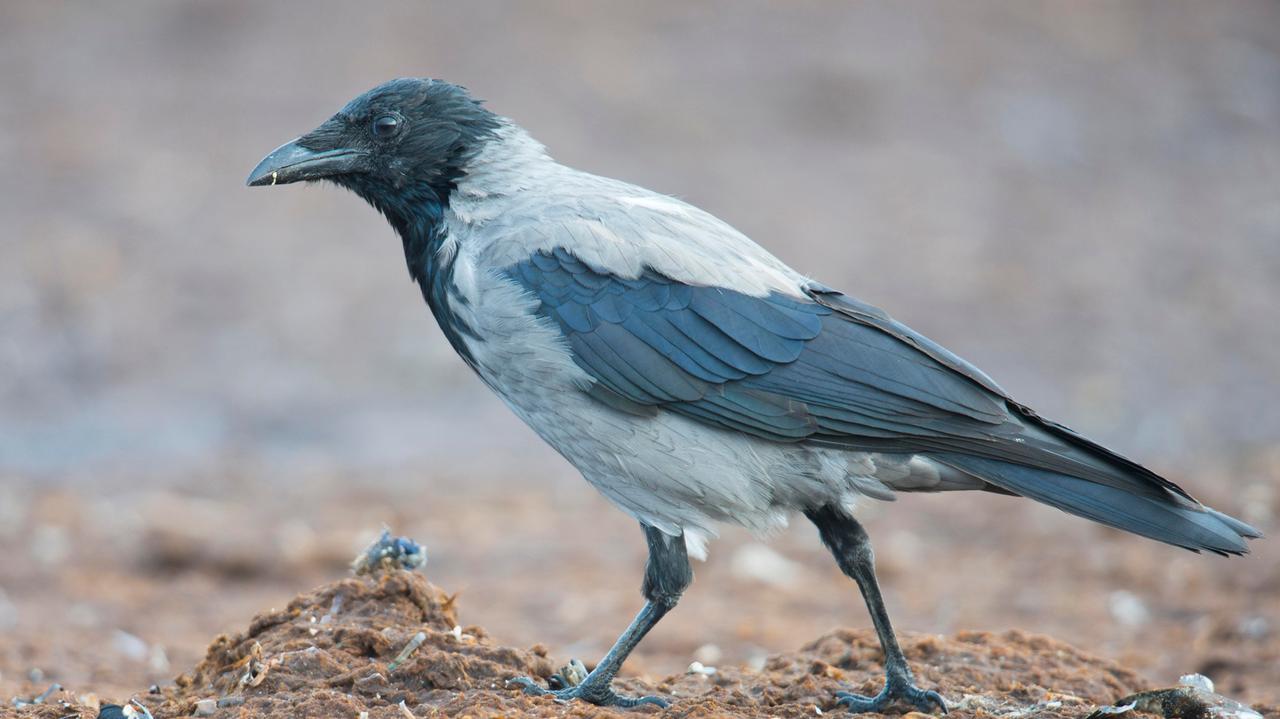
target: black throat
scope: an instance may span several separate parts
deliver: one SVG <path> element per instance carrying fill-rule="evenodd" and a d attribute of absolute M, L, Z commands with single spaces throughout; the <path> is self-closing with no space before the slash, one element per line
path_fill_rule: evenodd
<path fill-rule="evenodd" d="M 465 172 L 463 167 L 476 152 L 460 150 L 447 164 L 444 171 L 430 180 L 406 185 L 393 190 L 380 183 L 374 183 L 359 175 L 343 178 L 342 184 L 357 193 L 382 213 L 401 237 L 407 267 L 412 280 L 418 284 L 427 303 L 446 337 L 455 350 L 474 369 L 474 359 L 463 341 L 464 337 L 478 338 L 473 329 L 454 310 L 454 303 L 467 303 L 456 291 L 453 281 L 453 269 L 457 253 L 441 253 L 440 249 L 448 237 L 444 219 L 451 195 Z"/>

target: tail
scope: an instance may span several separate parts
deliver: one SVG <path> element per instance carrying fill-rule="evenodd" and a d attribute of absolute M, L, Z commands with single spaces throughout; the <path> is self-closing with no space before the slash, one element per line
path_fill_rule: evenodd
<path fill-rule="evenodd" d="M 1106 461 L 1117 456 L 1104 449 L 1106 455 L 1093 455 L 1090 470 L 1095 479 L 1086 479 L 1062 472 L 998 458 L 948 452 L 929 455 L 932 459 L 984 480 L 998 488 L 1044 503 L 1075 515 L 1172 545 L 1198 552 L 1203 550 L 1222 555 L 1240 555 L 1249 552 L 1244 540 L 1262 537 L 1258 530 L 1243 522 L 1195 501 L 1170 482 L 1162 479 L 1160 484 L 1151 483 L 1150 472 L 1127 462 Z M 1084 447 L 1073 442 L 1059 446 L 1078 457 Z M 1097 481 L 1095 476 L 1103 470 L 1110 475 L 1106 483 Z M 1085 440 L 1089 448 L 1099 447 Z"/>

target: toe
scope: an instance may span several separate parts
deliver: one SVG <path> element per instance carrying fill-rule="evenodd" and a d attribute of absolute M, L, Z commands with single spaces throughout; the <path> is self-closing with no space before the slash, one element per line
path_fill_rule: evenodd
<path fill-rule="evenodd" d="M 878 710 L 883 703 L 879 697 L 871 697 L 842 691 L 835 693 L 837 704 L 845 707 L 852 713 L 858 713 Z"/>
<path fill-rule="evenodd" d="M 850 713 L 880 712 L 895 700 L 903 700 L 913 705 L 916 709 L 928 713 L 939 711 L 942 715 L 948 712 L 946 702 L 938 692 L 922 690 L 915 686 L 899 687 L 886 686 L 878 695 L 871 697 L 845 692 L 836 692 L 837 704 L 846 707 Z"/>
<path fill-rule="evenodd" d="M 943 714 L 948 714 L 948 709 L 947 704 L 943 698 L 937 691 L 921 691 L 920 696 L 914 699 L 913 704 L 923 711 L 928 712 L 935 708 Z"/>
<path fill-rule="evenodd" d="M 521 687 L 526 694 L 541 695 L 551 693 L 549 690 L 541 686 L 530 677 L 518 677 L 507 680 L 507 684 Z"/>
<path fill-rule="evenodd" d="M 608 685 L 601 686 L 585 683 L 560 689 L 547 689 L 530 677 L 518 677 L 507 680 L 507 685 L 519 687 L 527 694 L 538 696 L 552 695 L 559 702 L 568 702 L 574 700 L 580 700 L 599 706 L 607 706 L 629 708 L 645 705 L 652 705 L 662 708 L 669 706 L 669 702 L 664 698 L 656 696 L 629 697 L 616 694 Z"/>
<path fill-rule="evenodd" d="M 656 706 L 660 708 L 666 708 L 670 705 L 667 700 L 661 697 L 649 695 L 649 696 L 634 697 L 616 696 L 614 705 L 617 706 L 627 708 L 642 706 L 647 704 Z"/>

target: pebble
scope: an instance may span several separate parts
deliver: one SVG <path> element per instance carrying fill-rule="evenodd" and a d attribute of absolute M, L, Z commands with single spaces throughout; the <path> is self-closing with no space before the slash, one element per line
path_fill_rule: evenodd
<path fill-rule="evenodd" d="M 194 715 L 198 717 L 204 717 L 214 715 L 216 708 L 216 700 L 209 698 L 211 699 L 202 699 L 197 701 L 195 707 Z"/>
<path fill-rule="evenodd" d="M 1178 681 L 1179 685 L 1195 688 L 1210 693 L 1215 693 L 1214 684 L 1210 678 L 1201 674 L 1195 673 L 1181 676 Z"/>
<path fill-rule="evenodd" d="M 698 674 L 706 676 L 714 675 L 717 671 L 715 667 L 711 666 L 706 666 L 702 663 L 698 661 L 693 661 L 688 667 L 686 673 L 693 674 Z"/>

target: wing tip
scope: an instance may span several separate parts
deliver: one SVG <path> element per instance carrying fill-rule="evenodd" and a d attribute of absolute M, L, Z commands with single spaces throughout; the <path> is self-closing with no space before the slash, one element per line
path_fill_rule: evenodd
<path fill-rule="evenodd" d="M 1205 505 L 1200 505 L 1192 509 L 1187 509 L 1189 519 L 1211 534 L 1212 542 L 1201 536 L 1197 546 L 1188 548 L 1194 551 L 1205 550 L 1221 556 L 1242 556 L 1251 553 L 1247 541 L 1263 538 L 1263 533 L 1251 525 Z"/>

